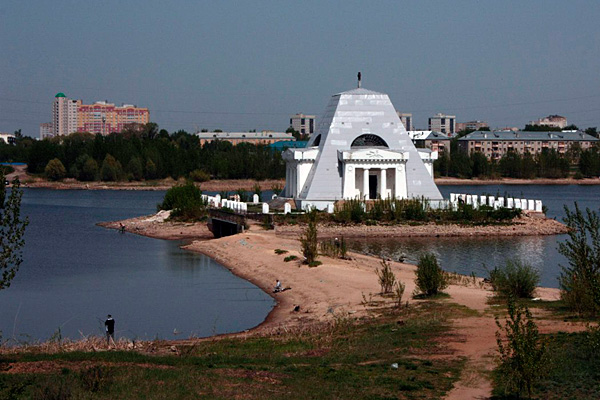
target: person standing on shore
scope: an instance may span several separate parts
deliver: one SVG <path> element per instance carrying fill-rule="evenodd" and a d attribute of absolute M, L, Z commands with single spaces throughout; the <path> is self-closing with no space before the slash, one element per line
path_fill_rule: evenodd
<path fill-rule="evenodd" d="M 110 347 L 110 345 L 111 341 L 116 348 L 116 344 L 114 338 L 114 333 L 115 321 L 109 313 L 105 322 L 105 326 L 107 339 L 107 346 Z"/>

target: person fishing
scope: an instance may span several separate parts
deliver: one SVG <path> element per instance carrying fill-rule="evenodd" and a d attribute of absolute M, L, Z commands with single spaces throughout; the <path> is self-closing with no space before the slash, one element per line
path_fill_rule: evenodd
<path fill-rule="evenodd" d="M 109 313 L 105 322 L 105 327 L 107 339 L 107 346 L 110 347 L 110 345 L 111 341 L 116 348 L 116 344 L 114 338 L 114 333 L 115 321 Z"/>
<path fill-rule="evenodd" d="M 280 280 L 277 279 L 276 282 L 276 284 L 273 291 L 275 293 L 281 292 L 283 290 L 282 287 Z"/>

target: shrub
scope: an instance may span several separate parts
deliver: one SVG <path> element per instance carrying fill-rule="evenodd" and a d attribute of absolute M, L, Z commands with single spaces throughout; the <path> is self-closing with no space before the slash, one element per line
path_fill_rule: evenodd
<path fill-rule="evenodd" d="M 418 290 L 423 294 L 427 296 L 435 295 L 447 287 L 447 278 L 446 274 L 439 265 L 437 259 L 433 253 L 426 253 L 420 257 L 416 272 L 416 280 L 415 282 Z"/>
<path fill-rule="evenodd" d="M 540 276 L 538 271 L 530 265 L 517 260 L 507 260 L 504 266 L 500 267 L 495 267 L 489 274 L 490 282 L 494 290 L 506 297 L 527 298 L 532 298 L 534 294 L 537 285 L 539 284 Z"/>
<path fill-rule="evenodd" d="M 163 210 L 172 210 L 171 217 L 176 218 L 180 218 L 186 220 L 197 220 L 203 218 L 206 214 L 206 202 L 202 200 L 202 191 L 191 182 L 189 182 L 181 186 L 175 186 L 168 190 L 164 198 L 162 203 L 158 205 L 158 209 Z"/>
<path fill-rule="evenodd" d="M 66 170 L 62 162 L 58 158 L 54 158 L 48 162 L 46 166 L 44 171 L 47 178 L 53 181 L 58 181 L 64 179 L 66 176 Z"/>
<path fill-rule="evenodd" d="M 110 384 L 112 380 L 112 376 L 111 372 L 108 368 L 100 366 L 94 366 L 79 372 L 79 378 L 82 385 L 85 390 L 94 393 L 101 391 L 105 388 Z"/>
<path fill-rule="evenodd" d="M 284 254 L 289 252 L 286 250 L 280 249 L 276 249 L 274 250 L 275 254 L 279 255 Z"/>
<path fill-rule="evenodd" d="M 310 265 L 316 261 L 318 254 L 317 229 L 318 217 L 317 210 L 313 208 L 308 214 L 308 222 L 306 227 L 303 233 L 300 238 L 302 250 L 302 253 L 305 258 L 305 262 Z"/>
<path fill-rule="evenodd" d="M 289 262 L 297 259 L 299 258 L 295 255 L 292 255 L 288 256 L 284 258 L 284 262 Z"/>
<path fill-rule="evenodd" d="M 190 173 L 190 179 L 191 179 L 196 182 L 205 182 L 210 180 L 210 174 L 200 169 L 196 169 L 191 172 Z"/>
<path fill-rule="evenodd" d="M 565 206 L 566 216 L 564 220 L 569 229 L 567 242 L 559 243 L 559 252 L 567 258 L 569 266 L 561 266 L 562 271 L 559 277 L 559 286 L 561 290 L 561 297 L 569 308 L 581 314 L 597 315 L 600 311 L 600 218 L 597 213 L 588 209 L 583 213 L 575 202 L 575 210 L 571 211 Z"/>
<path fill-rule="evenodd" d="M 384 294 L 391 293 L 396 283 L 396 279 L 394 273 L 393 273 L 389 264 L 384 258 L 380 263 L 383 268 L 376 270 L 376 271 L 381 289 L 381 292 Z"/>
<path fill-rule="evenodd" d="M 504 328 L 496 317 L 496 323 L 499 329 L 496 333 L 498 351 L 500 355 L 499 362 L 494 379 L 497 387 L 504 391 L 507 395 L 515 394 L 519 396 L 526 390 L 531 399 L 532 386 L 545 374 L 547 362 L 545 343 L 541 341 L 537 327 L 527 307 L 516 305 L 511 298 L 508 303 L 508 316 Z M 505 334 L 506 340 L 502 339 Z"/>
<path fill-rule="evenodd" d="M 352 222 L 357 223 L 361 223 L 365 216 L 365 203 L 358 199 L 350 199 L 339 203 L 333 215 L 333 219 L 337 222 L 346 223 Z"/>
<path fill-rule="evenodd" d="M 399 309 L 402 305 L 402 300 L 405 290 L 405 285 L 402 281 L 397 281 L 396 285 L 394 288 L 394 296 L 396 300 L 396 304 Z"/>

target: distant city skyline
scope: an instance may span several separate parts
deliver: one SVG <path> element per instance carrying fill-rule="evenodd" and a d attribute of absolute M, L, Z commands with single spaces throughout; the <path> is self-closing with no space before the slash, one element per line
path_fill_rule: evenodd
<path fill-rule="evenodd" d="M 116 104 L 132 103 L 149 108 L 151 120 L 170 132 L 183 129 L 191 133 L 200 129 L 235 131 L 270 129 L 283 132 L 289 125 L 289 116 L 298 112 L 320 117 L 332 94 L 356 87 L 356 73 L 361 70 L 363 87 L 388 94 L 399 111 L 412 113 L 414 129 L 427 129 L 428 118 L 438 113 L 456 115 L 456 122 L 484 120 L 493 128 L 511 126 L 523 127 L 530 121 L 557 113 L 581 128 L 600 125 L 600 31 L 595 28 L 600 12 L 600 3 L 580 1 L 481 2 L 477 1 L 445 2 L 325 2 L 309 1 L 300 3 L 265 1 L 242 3 L 229 1 L 117 3 L 108 7 L 100 3 L 46 2 L 41 0 L 29 2 L 10 1 L 0 5 L 0 45 L 4 52 L 0 62 L 0 133 L 22 129 L 24 134 L 37 138 L 40 124 L 51 120 L 52 103 L 57 92 L 89 102 L 107 99 Z"/>

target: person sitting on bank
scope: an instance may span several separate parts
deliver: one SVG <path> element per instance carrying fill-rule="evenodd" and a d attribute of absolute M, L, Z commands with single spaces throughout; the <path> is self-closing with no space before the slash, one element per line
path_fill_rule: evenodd
<path fill-rule="evenodd" d="M 277 278 L 276 283 L 276 284 L 273 291 L 275 293 L 281 292 L 282 291 L 282 287 L 281 283 Z"/>

